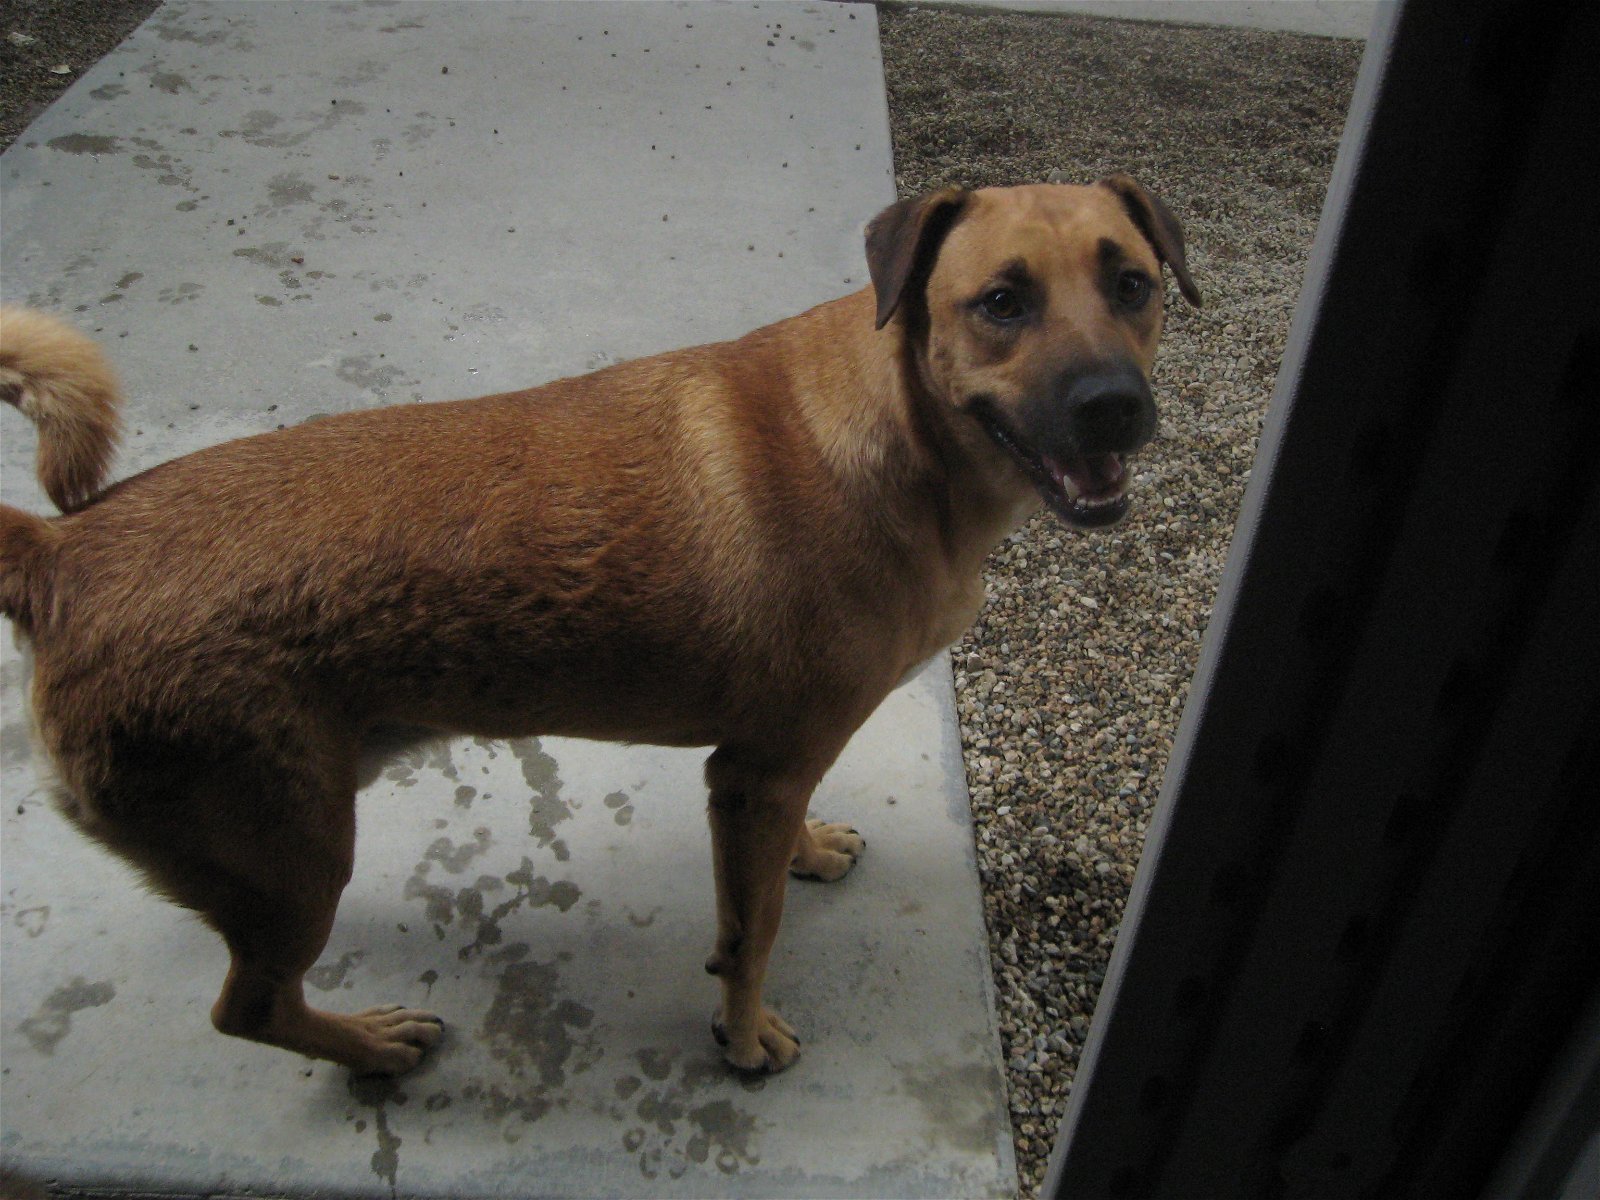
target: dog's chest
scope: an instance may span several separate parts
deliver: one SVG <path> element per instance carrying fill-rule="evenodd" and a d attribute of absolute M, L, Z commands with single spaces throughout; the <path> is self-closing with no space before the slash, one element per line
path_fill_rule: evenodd
<path fill-rule="evenodd" d="M 950 579 L 941 590 L 917 654 L 917 662 L 953 644 L 973 623 L 985 599 L 985 588 L 980 574 Z"/>

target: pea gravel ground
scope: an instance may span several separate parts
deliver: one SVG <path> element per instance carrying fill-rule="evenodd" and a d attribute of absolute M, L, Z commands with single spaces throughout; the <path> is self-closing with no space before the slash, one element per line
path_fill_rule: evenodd
<path fill-rule="evenodd" d="M 883 8 L 880 15 L 898 190 L 903 197 L 948 184 L 1005 185 L 1061 176 L 1082 183 L 1125 169 L 1163 199 L 1184 222 L 1204 309 L 1189 309 L 1169 286 L 1167 330 L 1154 377 L 1162 432 L 1137 465 L 1133 512 L 1113 530 L 1080 534 L 1041 514 L 990 557 L 988 604 L 953 656 L 1023 1197 L 1037 1194 L 1161 782 L 1250 469 L 1359 66 L 1361 43 L 1296 35 L 1127 22 L 1097 18 Z"/>
<path fill-rule="evenodd" d="M 880 16 L 898 189 L 905 196 L 948 184 L 1000 185 L 1061 176 L 1080 182 L 1125 169 L 1163 198 L 1185 223 L 1205 309 L 1188 310 L 1169 288 L 1169 323 L 1156 378 L 1163 433 L 1138 464 L 1134 513 L 1113 531 L 1079 534 L 1042 515 L 990 559 L 988 606 L 953 655 L 1024 1198 L 1036 1195 L 1114 939 L 1196 659 L 1286 336 L 1360 58 L 1360 43 L 1292 35 L 1057 16 L 881 7 Z M 150 0 L 5 0 L 0 15 L 0 146 L 8 144 L 39 110 L 157 6 Z"/>

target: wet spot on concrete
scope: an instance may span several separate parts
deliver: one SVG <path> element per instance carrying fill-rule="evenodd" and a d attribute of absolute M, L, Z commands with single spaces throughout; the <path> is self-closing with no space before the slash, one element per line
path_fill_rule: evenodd
<path fill-rule="evenodd" d="M 621 1142 L 626 1151 L 639 1154 L 640 1171 L 649 1179 L 663 1172 L 676 1179 L 693 1165 L 714 1164 L 723 1174 L 734 1174 L 744 1166 L 759 1164 L 757 1118 L 724 1096 L 696 1102 L 704 1091 L 726 1089 L 729 1077 L 725 1065 L 713 1055 L 692 1055 L 681 1062 L 677 1076 L 672 1078 L 673 1051 L 646 1050 L 637 1054 L 648 1083 L 632 1075 L 622 1076 L 613 1083 L 620 1100 L 638 1098 L 631 1116 L 641 1124 L 629 1125 Z M 627 1121 L 619 1111 L 613 1119 Z"/>
<path fill-rule="evenodd" d="M 185 163 L 169 154 L 163 153 L 157 154 L 141 153 L 135 155 L 131 160 L 135 166 L 143 170 L 159 172 L 158 182 L 164 186 L 182 187 L 192 192 L 199 190 L 191 185 L 189 178 L 191 170 Z"/>
<path fill-rule="evenodd" d="M 1004 1095 L 1003 1082 L 996 1068 L 981 1062 L 903 1073 L 901 1087 L 918 1103 L 928 1123 L 930 1135 L 937 1144 L 947 1144 L 974 1154 L 993 1151 L 999 1125 L 996 1114 L 997 1098 Z"/>
<path fill-rule="evenodd" d="M 629 800 L 627 794 L 619 791 L 607 795 L 603 800 L 606 807 L 614 810 L 614 819 L 616 824 L 620 826 L 630 826 L 635 811 Z"/>
<path fill-rule="evenodd" d="M 494 323 L 504 321 L 507 315 L 503 308 L 489 303 L 477 303 L 466 309 L 461 316 L 467 321 Z"/>
<path fill-rule="evenodd" d="M 382 1077 L 364 1077 L 352 1076 L 348 1085 L 350 1095 L 359 1103 L 374 1110 L 374 1123 L 378 1145 L 370 1160 L 372 1172 L 388 1183 L 392 1197 L 398 1193 L 399 1149 L 404 1140 L 391 1130 L 388 1118 L 388 1103 L 404 1104 L 405 1096 L 394 1079 Z M 362 1131 L 364 1123 L 358 1121 L 355 1126 L 358 1132 Z"/>
<path fill-rule="evenodd" d="M 476 788 L 463 784 L 456 788 L 454 803 L 458 808 L 470 808 L 478 793 Z"/>
<path fill-rule="evenodd" d="M 463 1100 L 480 1104 L 484 1112 L 493 1119 L 502 1120 L 511 1115 L 519 1116 L 525 1124 L 533 1124 L 546 1114 L 553 1105 L 543 1093 L 543 1088 L 537 1086 L 531 1092 L 507 1091 L 497 1083 L 486 1088 L 479 1084 L 470 1084 L 462 1089 L 461 1096 Z M 520 1137 L 515 1133 L 503 1131 L 503 1136 L 508 1143 L 515 1143 Z"/>
<path fill-rule="evenodd" d="M 675 1122 L 683 1117 L 686 1110 L 684 1105 L 671 1095 L 660 1093 L 651 1093 L 642 1097 L 635 1109 L 635 1114 L 648 1125 L 653 1125 L 660 1134 L 670 1137 L 676 1132 Z"/>
<path fill-rule="evenodd" d="M 361 355 L 343 357 L 335 370 L 336 377 L 343 381 L 379 397 L 384 396 L 391 387 L 405 379 L 406 372 L 393 365 L 379 365 L 374 355 Z"/>
<path fill-rule="evenodd" d="M 456 846 L 449 838 L 441 837 L 432 842 L 424 856 L 424 860 L 438 863 L 451 873 L 461 873 L 474 858 L 486 852 L 492 844 L 492 836 L 488 827 L 480 827 L 474 830 L 473 841 Z"/>
<path fill-rule="evenodd" d="M 189 302 L 198 298 L 203 290 L 203 285 L 191 282 L 185 282 L 162 290 L 158 295 L 158 300 L 163 303 L 174 305 Z"/>
<path fill-rule="evenodd" d="M 293 205 L 311 202 L 314 198 L 315 186 L 307 182 L 294 173 L 283 173 L 272 178 L 267 185 L 268 203 L 273 208 L 281 208 Z"/>
<path fill-rule="evenodd" d="M 78 976 L 49 995 L 35 1014 L 21 1022 L 19 1028 L 36 1050 L 45 1055 L 51 1055 L 60 1041 L 70 1032 L 72 1016 L 76 1013 L 109 1003 L 115 996 L 115 987 L 109 980 L 91 983 Z"/>
<path fill-rule="evenodd" d="M 21 764 L 30 757 L 31 741 L 26 724 L 22 720 L 0 724 L 0 761 L 9 766 Z"/>
<path fill-rule="evenodd" d="M 703 1162 L 714 1155 L 715 1166 L 725 1174 L 734 1174 L 744 1165 L 757 1165 L 761 1159 L 752 1148 L 756 1130 L 755 1116 L 736 1109 L 729 1100 L 717 1100 L 690 1110 L 688 1116 L 697 1131 L 686 1144 L 685 1152 L 691 1161 Z"/>
<path fill-rule="evenodd" d="M 268 144 L 271 136 L 271 131 L 281 123 L 281 118 L 275 113 L 268 110 L 252 110 L 246 114 L 241 128 L 236 131 L 223 131 L 220 136 L 227 137 L 238 136 L 253 144 L 262 145 Z"/>
<path fill-rule="evenodd" d="M 425 769 L 438 770 L 447 780 L 454 781 L 458 780 L 458 770 L 454 761 L 451 744 L 446 740 L 436 738 L 416 744 L 409 744 L 397 754 L 384 771 L 384 778 L 403 787 L 413 786 L 415 782 L 415 772 Z"/>
<path fill-rule="evenodd" d="M 184 42 L 206 46 L 218 44 L 226 39 L 228 35 L 227 30 L 194 31 L 177 23 L 180 18 L 176 16 L 164 23 L 152 25 L 153 30 L 161 40 L 171 42 Z M 240 18 L 230 16 L 229 20 L 234 21 Z"/>
<path fill-rule="evenodd" d="M 662 906 L 658 905 L 647 914 L 641 917 L 628 909 L 627 916 L 630 924 L 637 928 L 646 928 L 652 925 L 659 914 L 662 910 Z"/>
<path fill-rule="evenodd" d="M 117 290 L 124 291 L 143 278 L 142 272 L 132 271 L 123 275 L 114 285 Z"/>
<path fill-rule="evenodd" d="M 156 89 L 168 94 L 176 94 L 182 91 L 191 91 L 195 90 L 183 74 L 176 72 L 152 71 L 150 75 L 151 86 Z"/>
<path fill-rule="evenodd" d="M 571 812 L 560 796 L 561 781 L 556 760 L 542 749 L 539 738 L 512 739 L 508 745 L 521 764 L 523 777 L 533 793 L 529 810 L 529 828 L 538 845 L 552 849 L 558 861 L 567 861 L 571 855 L 564 841 L 556 837 L 555 826 L 571 817 Z"/>
<path fill-rule="evenodd" d="M 284 242 L 272 242 L 259 246 L 239 248 L 233 251 L 233 256 L 245 259 L 259 265 L 273 269 L 287 269 L 294 257 L 290 252 L 288 244 Z"/>
<path fill-rule="evenodd" d="M 480 880 L 479 904 L 471 913 L 458 896 L 457 902 L 464 916 L 470 915 L 478 921 L 474 940 L 460 949 L 459 956 L 463 961 L 503 942 L 504 936 L 500 922 L 522 907 L 555 907 L 565 914 L 581 899 L 581 890 L 571 881 L 557 881 L 553 883 L 544 876 L 534 876 L 532 861 L 525 857 L 520 867 L 506 874 L 504 880 L 515 889 L 512 896 L 484 914 L 481 904 L 481 890 L 488 890 L 486 883 L 500 884 L 499 880 Z"/>
<path fill-rule="evenodd" d="M 340 87 L 358 87 L 376 80 L 386 72 L 389 64 L 386 60 L 372 59 L 361 60 L 351 71 L 338 77 L 335 81 Z M 341 103 L 353 103 L 345 100 Z"/>
<path fill-rule="evenodd" d="M 569 1066 L 580 1069 L 572 1060 L 580 1045 L 573 1032 L 588 1029 L 594 1020 L 592 1010 L 559 994 L 559 972 L 552 964 L 525 962 L 508 966 L 500 979 L 495 996 L 480 1031 L 492 1055 L 516 1075 L 536 1074 L 543 1087 L 559 1087 L 565 1083 Z"/>
<path fill-rule="evenodd" d="M 259 294 L 256 298 L 258 304 L 270 307 L 282 307 L 282 301 L 274 297 Z"/>
<path fill-rule="evenodd" d="M 455 913 L 456 891 L 450 887 L 429 883 L 426 878 L 433 864 L 421 861 L 404 886 L 402 894 L 405 899 L 422 899 L 425 903 L 426 918 L 434 924 L 437 936 L 444 938 L 443 926 L 453 923 Z"/>
<path fill-rule="evenodd" d="M 672 1050 L 662 1051 L 651 1048 L 647 1048 L 637 1052 L 636 1056 L 640 1063 L 641 1069 L 646 1077 L 656 1081 L 663 1081 L 670 1075 L 672 1060 L 676 1052 Z"/>
<path fill-rule="evenodd" d="M 46 144 L 51 148 L 65 153 L 98 155 L 120 153 L 120 138 L 106 136 L 85 134 L 69 134 L 50 139 Z"/>
<path fill-rule="evenodd" d="M 315 966 L 306 972 L 305 982 L 321 991 L 332 991 L 347 985 L 346 978 L 351 969 L 365 957 L 365 951 L 356 950 L 343 954 L 336 963 Z"/>
<path fill-rule="evenodd" d="M 15 915 L 14 922 L 28 937 L 35 938 L 41 935 L 47 926 L 51 910 L 49 905 L 42 905 L 21 910 Z"/>
<path fill-rule="evenodd" d="M 453 1102 L 453 1098 L 449 1092 L 441 1091 L 429 1095 L 424 1102 L 425 1111 L 438 1112 L 448 1108 Z"/>
<path fill-rule="evenodd" d="M 301 113 L 300 118 L 304 123 L 293 129 L 286 127 L 283 118 L 278 114 L 265 110 L 255 110 L 247 114 L 239 129 L 219 131 L 221 137 L 239 137 L 250 144 L 268 148 L 285 149 L 294 148 L 321 133 L 327 132 L 344 121 L 364 115 L 367 107 L 358 101 L 342 98 L 335 103 L 324 105 L 313 118 Z M 271 90 L 263 88 L 260 93 L 267 94 Z"/>
<path fill-rule="evenodd" d="M 90 93 L 91 97 L 104 101 L 114 100 L 128 93 L 128 89 L 122 84 L 112 83 L 93 89 Z"/>
<path fill-rule="evenodd" d="M 497 965 L 523 961 L 531 955 L 531 948 L 525 941 L 507 945 L 489 955 L 487 961 L 492 964 Z"/>

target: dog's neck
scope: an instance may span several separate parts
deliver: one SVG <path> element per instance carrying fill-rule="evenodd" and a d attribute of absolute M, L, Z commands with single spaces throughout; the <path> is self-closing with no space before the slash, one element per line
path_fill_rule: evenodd
<path fill-rule="evenodd" d="M 930 535 L 936 537 L 953 574 L 976 575 L 989 551 L 1040 506 L 1038 496 L 970 416 L 927 390 L 914 348 L 914 332 L 899 318 L 876 330 L 874 295 L 868 288 L 816 308 L 796 319 L 810 326 L 801 342 L 811 352 L 785 356 L 792 370 L 806 373 L 812 386 L 800 388 L 801 415 L 823 460 L 847 490 L 871 499 L 879 523 L 895 535 L 925 546 Z M 835 347 L 829 356 L 815 355 L 816 345 Z"/>

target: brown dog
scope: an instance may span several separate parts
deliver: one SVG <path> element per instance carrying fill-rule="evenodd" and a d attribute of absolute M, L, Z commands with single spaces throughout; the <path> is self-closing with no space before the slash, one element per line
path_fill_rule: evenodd
<path fill-rule="evenodd" d="M 40 483 L 66 515 L 48 520 L 0 505 L 0 608 L 33 647 L 32 713 L 67 815 L 220 931 L 233 959 L 212 1019 L 219 1030 L 380 1073 L 406 1071 L 440 1035 L 436 1016 L 395 1006 L 338 1016 L 306 1006 L 301 979 L 321 954 L 352 864 L 358 750 L 373 727 L 396 723 L 494 737 L 546 734 L 716 748 L 707 762 L 719 932 L 707 968 L 723 986 L 716 1033 L 737 1068 L 782 1070 L 798 1055 L 795 1033 L 760 1001 L 789 871 L 830 880 L 848 872 L 864 843 L 850 827 L 805 820 L 810 793 L 853 732 L 910 669 L 954 640 L 978 612 L 984 555 L 1042 500 L 1072 525 L 1106 525 L 1126 511 L 1127 457 L 1152 436 L 1157 419 L 1147 380 L 1163 319 L 1163 261 L 1195 304 L 1178 223 L 1130 178 L 1089 185 L 944 192 L 890 206 L 866 230 L 872 287 L 726 343 L 673 352 L 520 393 L 343 415 L 202 450 L 99 490 L 115 439 L 116 386 L 94 346 L 54 320 L 18 310 L 0 316 L 0 393 L 38 424 Z"/>

